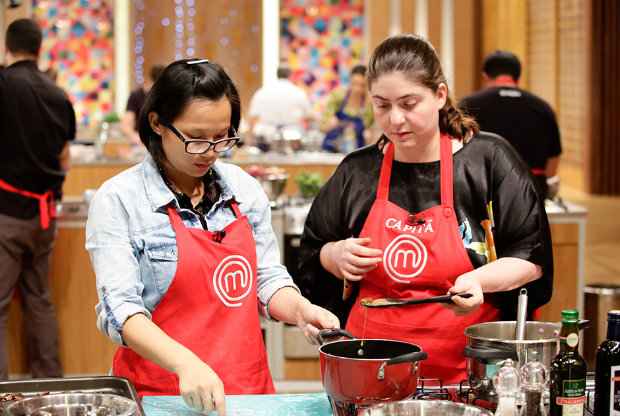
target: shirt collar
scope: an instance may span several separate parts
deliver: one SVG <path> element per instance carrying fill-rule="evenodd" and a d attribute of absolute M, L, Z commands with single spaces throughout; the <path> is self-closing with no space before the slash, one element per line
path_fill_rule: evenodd
<path fill-rule="evenodd" d="M 172 192 L 165 183 L 154 160 L 148 152 L 142 164 L 142 173 L 147 197 L 151 205 L 151 208 L 153 212 L 164 210 L 166 206 L 172 203 L 178 210 L 180 208 L 177 200 Z M 222 169 L 221 162 L 216 161 L 213 167 L 218 177 L 217 182 L 221 189 L 221 193 L 218 201 L 213 205 L 212 209 L 234 198 L 234 195 L 231 188 L 224 178 L 224 173 Z"/>

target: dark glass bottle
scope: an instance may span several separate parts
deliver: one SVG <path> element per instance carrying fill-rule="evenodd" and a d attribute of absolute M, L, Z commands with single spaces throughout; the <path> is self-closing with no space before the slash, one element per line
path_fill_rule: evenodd
<path fill-rule="evenodd" d="M 620 310 L 608 311 L 608 320 L 607 339 L 598 347 L 596 357 L 595 391 L 594 414 L 602 416 L 620 416 Z"/>
<path fill-rule="evenodd" d="M 583 416 L 585 408 L 585 391 L 587 367 L 585 361 L 578 352 L 579 336 L 578 322 L 579 318 L 577 310 L 562 310 L 562 326 L 560 334 L 560 352 L 551 363 L 550 376 L 550 416 Z"/>

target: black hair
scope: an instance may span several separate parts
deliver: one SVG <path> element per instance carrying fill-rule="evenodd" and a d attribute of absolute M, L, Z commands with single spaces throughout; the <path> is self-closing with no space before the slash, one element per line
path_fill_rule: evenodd
<path fill-rule="evenodd" d="M 277 78 L 280 79 L 287 79 L 290 77 L 291 73 L 291 69 L 287 66 L 281 66 L 277 68 Z"/>
<path fill-rule="evenodd" d="M 420 36 L 408 34 L 402 34 L 387 38 L 375 49 L 370 59 L 368 70 L 368 88 L 382 75 L 394 72 L 402 72 L 408 79 L 420 83 L 435 93 L 442 82 L 447 86 L 447 82 L 442 70 L 439 58 L 433 46 L 426 40 Z M 439 123 L 440 131 L 458 139 L 464 140 L 470 132 L 477 133 L 479 129 L 478 125 L 474 119 L 466 115 L 452 103 L 451 99 L 448 94 L 444 107 L 439 110 Z"/>
<path fill-rule="evenodd" d="M 23 53 L 31 55 L 38 56 L 42 41 L 42 33 L 40 27 L 34 20 L 23 18 L 14 21 L 8 26 L 5 39 L 5 46 L 7 50 L 13 54 L 19 53 Z"/>
<path fill-rule="evenodd" d="M 165 68 L 147 95 L 144 105 L 140 112 L 138 130 L 140 138 L 149 152 L 160 166 L 165 159 L 160 136 L 151 127 L 148 115 L 152 112 L 157 114 L 161 123 L 165 124 L 174 122 L 177 117 L 182 114 L 192 99 L 205 99 L 213 101 L 217 101 L 225 96 L 229 100 L 231 107 L 231 115 L 229 135 L 233 134 L 232 129 L 238 130 L 241 114 L 241 108 L 239 94 L 233 82 L 221 66 L 207 60 L 184 59 L 173 62 Z"/>
<path fill-rule="evenodd" d="M 488 77 L 493 78 L 502 75 L 510 75 L 515 81 L 519 80 L 521 73 L 521 64 L 517 56 L 511 52 L 507 51 L 497 50 L 486 57 L 483 62 L 482 70 Z"/>
<path fill-rule="evenodd" d="M 361 75 L 365 77 L 366 76 L 367 68 L 365 65 L 357 64 L 359 65 L 356 65 L 351 69 L 350 74 L 351 76 L 356 75 Z"/>
<path fill-rule="evenodd" d="M 162 65 L 157 64 L 159 65 L 154 65 L 150 68 L 149 73 L 149 77 L 152 82 L 156 82 L 159 77 L 162 73 L 164 71 L 165 67 L 166 66 Z"/>

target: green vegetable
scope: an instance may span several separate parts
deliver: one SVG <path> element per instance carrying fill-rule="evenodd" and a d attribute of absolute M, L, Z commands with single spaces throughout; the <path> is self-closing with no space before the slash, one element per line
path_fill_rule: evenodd
<path fill-rule="evenodd" d="M 112 112 L 110 113 L 109 113 L 104 116 L 102 121 L 104 122 L 111 123 L 115 123 L 120 121 L 120 119 L 117 113 L 116 112 Z"/>
<path fill-rule="evenodd" d="M 295 177 L 295 181 L 298 185 L 301 196 L 305 198 L 314 198 L 318 193 L 323 184 L 323 180 L 320 174 L 316 173 L 307 172 L 303 172 Z"/>

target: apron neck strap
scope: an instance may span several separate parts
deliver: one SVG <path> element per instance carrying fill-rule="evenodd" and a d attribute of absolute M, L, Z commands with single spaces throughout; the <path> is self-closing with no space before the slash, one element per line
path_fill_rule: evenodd
<path fill-rule="evenodd" d="M 394 148 L 393 144 L 388 140 L 385 146 L 385 151 L 380 172 L 380 176 L 377 191 L 377 200 L 388 200 L 393 159 L 394 155 Z"/>
<path fill-rule="evenodd" d="M 440 170 L 441 192 L 441 205 L 453 208 L 453 171 L 452 148 L 452 144 L 450 136 L 446 134 L 442 134 L 440 140 Z"/>
<path fill-rule="evenodd" d="M 440 170 L 441 192 L 441 204 L 448 207 L 453 207 L 453 169 L 452 152 L 451 137 L 442 133 L 440 140 Z M 392 143 L 388 141 L 385 148 L 385 152 L 382 163 L 377 191 L 377 200 L 388 200 L 389 195 L 390 181 L 392 169 L 392 164 L 394 156 L 394 147 Z"/>

